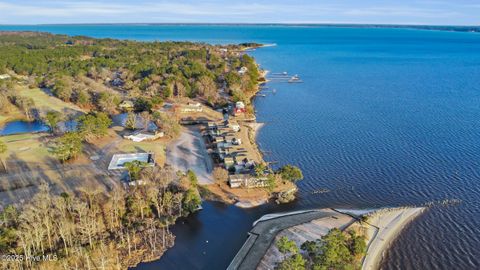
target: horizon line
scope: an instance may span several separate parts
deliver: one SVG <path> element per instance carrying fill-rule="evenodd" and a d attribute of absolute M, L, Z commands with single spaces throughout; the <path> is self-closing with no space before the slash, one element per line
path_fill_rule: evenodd
<path fill-rule="evenodd" d="M 300 23 L 293 23 L 295 22 L 287 23 L 274 22 L 270 23 L 249 23 L 241 22 L 235 23 L 221 22 L 217 23 L 201 22 L 172 22 L 150 23 L 144 23 L 140 22 L 136 23 L 124 23 L 118 22 L 120 23 L 58 23 L 24 24 L 0 24 L 0 26 L 45 26 L 78 25 L 220 25 L 269 25 L 292 26 L 382 26 L 393 27 L 397 26 L 404 27 L 469 27 L 476 28 L 480 27 L 480 25 L 458 25 L 454 24 L 450 25 L 446 24 L 423 24 L 407 23 L 403 24 L 379 23 L 348 23 L 344 22 L 340 23 L 329 23 L 325 22 L 321 23 L 314 23 L 316 22 L 308 23 L 304 22 Z"/>

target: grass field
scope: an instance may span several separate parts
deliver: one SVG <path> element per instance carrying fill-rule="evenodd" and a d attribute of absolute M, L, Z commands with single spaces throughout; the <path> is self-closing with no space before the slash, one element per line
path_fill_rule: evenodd
<path fill-rule="evenodd" d="M 84 110 L 73 104 L 65 102 L 55 97 L 49 95 L 40 89 L 36 88 L 31 89 L 26 86 L 18 85 L 17 88 L 19 94 L 23 96 L 33 98 L 36 108 L 43 112 L 50 111 L 52 110 L 64 113 L 71 112 L 84 112 Z"/>
<path fill-rule="evenodd" d="M 6 123 L 15 120 L 24 119 L 25 117 L 23 113 L 14 106 L 12 106 L 8 111 L 8 115 L 2 114 L 0 114 L 0 126 L 1 126 Z"/>
<path fill-rule="evenodd" d="M 39 88 L 35 88 L 31 89 L 24 85 L 17 85 L 16 88 L 17 92 L 22 96 L 32 98 L 34 102 L 35 106 L 40 112 L 45 113 L 49 111 L 56 111 L 66 115 L 70 113 L 76 114 L 85 112 L 86 111 L 73 104 L 65 102 L 55 97 L 50 96 Z M 8 110 L 8 114 L 4 114 L 0 115 L 0 126 L 10 121 L 22 119 L 25 119 L 25 115 L 15 106 L 11 106 L 12 108 Z"/>
<path fill-rule="evenodd" d="M 17 158 L 26 162 L 31 162 L 40 163 L 50 156 L 48 149 L 41 140 L 46 134 L 31 134 L 20 134 L 16 135 L 4 136 L 0 138 L 7 146 L 7 152 L 0 156 L 4 158 L 11 156 L 15 156 Z"/>

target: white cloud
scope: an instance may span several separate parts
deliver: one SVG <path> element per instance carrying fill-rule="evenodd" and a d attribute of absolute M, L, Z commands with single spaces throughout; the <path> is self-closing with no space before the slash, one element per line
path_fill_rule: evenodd
<path fill-rule="evenodd" d="M 476 22 L 478 8 L 470 7 L 472 14 L 459 9 L 454 7 L 440 8 L 447 4 L 442 1 L 435 1 L 425 6 L 428 1 L 420 1 L 424 4 L 410 5 L 397 3 L 391 4 L 384 2 L 377 3 L 374 7 L 360 3 L 353 5 L 347 3 L 350 1 L 317 1 L 296 3 L 292 1 L 287 1 L 268 3 L 261 0 L 248 0 L 231 3 L 211 0 L 207 1 L 183 2 L 166 1 L 144 2 L 143 1 L 118 3 L 101 1 L 30 1 L 26 3 L 10 2 L 0 0 L 0 22 L 13 24 L 24 23 L 102 23 L 135 22 L 139 23 L 166 22 L 245 22 L 249 23 L 262 22 L 299 22 L 320 23 L 324 22 L 335 23 L 347 22 L 362 23 L 398 23 L 414 21 L 421 23 L 452 22 L 467 21 Z"/>

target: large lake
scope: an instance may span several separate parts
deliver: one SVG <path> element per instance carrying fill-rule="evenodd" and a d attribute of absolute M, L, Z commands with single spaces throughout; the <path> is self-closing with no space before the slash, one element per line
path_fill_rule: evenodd
<path fill-rule="evenodd" d="M 328 28 L 320 27 L 251 26 L 73 25 L 60 26 L 0 26 L 0 30 L 37 30 L 76 35 L 143 40 L 186 40 L 213 43 L 231 43 L 248 42 L 277 43 L 276 47 L 263 48 L 251 53 L 263 67 L 274 72 L 287 71 L 301 76 L 304 84 L 269 83 L 268 87 L 277 91 L 255 101 L 259 121 L 267 123 L 260 133 L 258 139 L 262 149 L 269 153 L 265 159 L 281 164 L 292 163 L 301 167 L 306 177 L 300 184 L 300 197 L 295 203 L 280 207 L 273 205 L 247 210 L 215 203 L 204 203 L 204 210 L 179 222 L 173 229 L 177 236 L 175 247 L 169 250 L 160 261 L 142 264 L 137 269 L 224 269 L 241 246 L 253 221 L 265 213 L 315 207 L 365 208 L 421 204 L 448 199 L 457 199 L 463 201 L 458 205 L 433 207 L 407 227 L 386 255 L 382 269 L 480 269 L 480 73 L 480 35 L 473 33 L 430 31 L 403 29 Z M 327 193 L 312 193 L 319 189 L 329 189 Z"/>

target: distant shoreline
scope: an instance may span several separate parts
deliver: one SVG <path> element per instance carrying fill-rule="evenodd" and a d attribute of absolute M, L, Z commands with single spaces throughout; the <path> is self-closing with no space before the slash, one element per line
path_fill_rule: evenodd
<path fill-rule="evenodd" d="M 480 33 L 480 25 L 434 25 L 412 24 L 362 24 L 340 23 L 70 23 L 68 24 L 0 24 L 0 27 L 5 26 L 11 26 L 26 27 L 30 26 L 34 27 L 49 26 L 83 26 L 108 25 L 113 26 L 117 25 L 122 26 L 122 25 L 143 26 L 269 26 L 276 27 L 274 26 L 293 27 L 314 27 L 337 28 L 379 28 L 402 29 L 409 29 L 426 30 L 437 31 L 460 32 L 471 32 Z"/>

